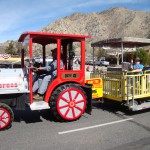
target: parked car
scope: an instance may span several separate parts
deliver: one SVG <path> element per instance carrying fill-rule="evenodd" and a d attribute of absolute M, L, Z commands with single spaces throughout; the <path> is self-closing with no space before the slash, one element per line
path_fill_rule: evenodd
<path fill-rule="evenodd" d="M 36 63 L 42 64 L 43 62 L 43 58 L 34 58 Z M 52 63 L 53 59 L 51 58 L 47 58 L 45 59 L 46 61 L 46 66 L 48 66 L 51 61 Z"/>
<path fill-rule="evenodd" d="M 104 60 L 96 60 L 95 63 L 95 65 L 106 66 L 106 67 L 109 66 L 109 62 Z"/>
<path fill-rule="evenodd" d="M 95 65 L 106 66 L 106 67 L 109 66 L 109 62 L 105 60 L 105 57 L 101 57 L 96 60 L 95 61 Z"/>
<path fill-rule="evenodd" d="M 93 65 L 93 60 L 86 60 L 85 64 L 88 65 Z"/>

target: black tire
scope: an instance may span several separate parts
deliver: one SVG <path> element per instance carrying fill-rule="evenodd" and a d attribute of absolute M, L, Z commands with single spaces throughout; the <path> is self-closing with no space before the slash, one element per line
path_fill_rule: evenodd
<path fill-rule="evenodd" d="M 10 128 L 11 126 L 11 124 L 14 119 L 14 114 L 11 108 L 7 105 L 3 103 L 0 103 L 0 130 L 4 130 Z"/>
<path fill-rule="evenodd" d="M 81 85 L 75 84 L 64 84 L 55 89 L 52 94 L 50 100 L 50 105 L 52 113 L 55 118 L 60 121 L 73 121 L 79 119 L 81 116 L 85 111 L 87 103 L 87 100 L 86 95 L 84 91 L 80 86 Z"/>

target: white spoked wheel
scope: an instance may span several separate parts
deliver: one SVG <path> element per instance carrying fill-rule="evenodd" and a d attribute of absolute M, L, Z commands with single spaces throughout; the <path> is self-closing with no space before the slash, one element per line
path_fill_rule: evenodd
<path fill-rule="evenodd" d="M 58 112 L 62 118 L 66 119 L 67 120 L 75 120 L 81 116 L 84 112 L 86 107 L 86 99 L 83 92 L 80 90 L 76 88 L 68 88 L 68 89 L 64 91 L 59 95 L 57 103 L 57 108 Z"/>
<path fill-rule="evenodd" d="M 11 122 L 12 122 L 13 114 L 13 113 L 10 107 L 5 104 L 0 104 L 0 130 L 2 130 L 10 126 Z"/>

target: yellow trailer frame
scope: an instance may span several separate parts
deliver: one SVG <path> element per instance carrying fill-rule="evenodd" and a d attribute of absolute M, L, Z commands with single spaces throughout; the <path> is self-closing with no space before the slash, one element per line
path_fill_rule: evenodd
<path fill-rule="evenodd" d="M 145 71 L 140 73 L 134 74 L 132 72 L 114 71 L 107 71 L 104 73 L 91 73 L 90 79 L 97 77 L 102 79 L 103 87 L 103 93 L 102 95 L 104 99 L 109 99 L 113 101 L 116 101 L 124 103 L 127 106 L 131 108 L 129 109 L 135 110 L 139 110 L 143 109 L 150 108 L 150 100 L 149 102 L 150 96 L 150 70 Z"/>

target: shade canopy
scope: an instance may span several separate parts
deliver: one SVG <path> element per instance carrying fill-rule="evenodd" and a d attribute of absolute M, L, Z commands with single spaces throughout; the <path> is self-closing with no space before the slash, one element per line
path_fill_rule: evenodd
<path fill-rule="evenodd" d="M 116 38 L 103 40 L 96 42 L 92 43 L 91 46 L 94 47 L 101 47 L 105 46 L 114 48 L 118 48 L 121 47 L 121 46 L 123 42 L 123 47 L 126 48 L 140 47 L 149 46 L 150 44 L 150 39 L 144 38 L 127 37 L 126 37 L 122 37 L 120 38 Z"/>
<path fill-rule="evenodd" d="M 122 49 L 127 48 L 134 48 L 141 47 L 150 46 L 150 39 L 144 38 L 127 37 L 126 37 L 120 37 L 122 38 L 117 38 L 102 40 L 91 44 L 91 45 L 93 48 L 93 56 L 94 54 L 94 48 L 97 47 L 104 47 L 117 48 L 121 48 L 122 54 L 122 63 L 123 61 L 123 56 L 124 50 Z"/>

